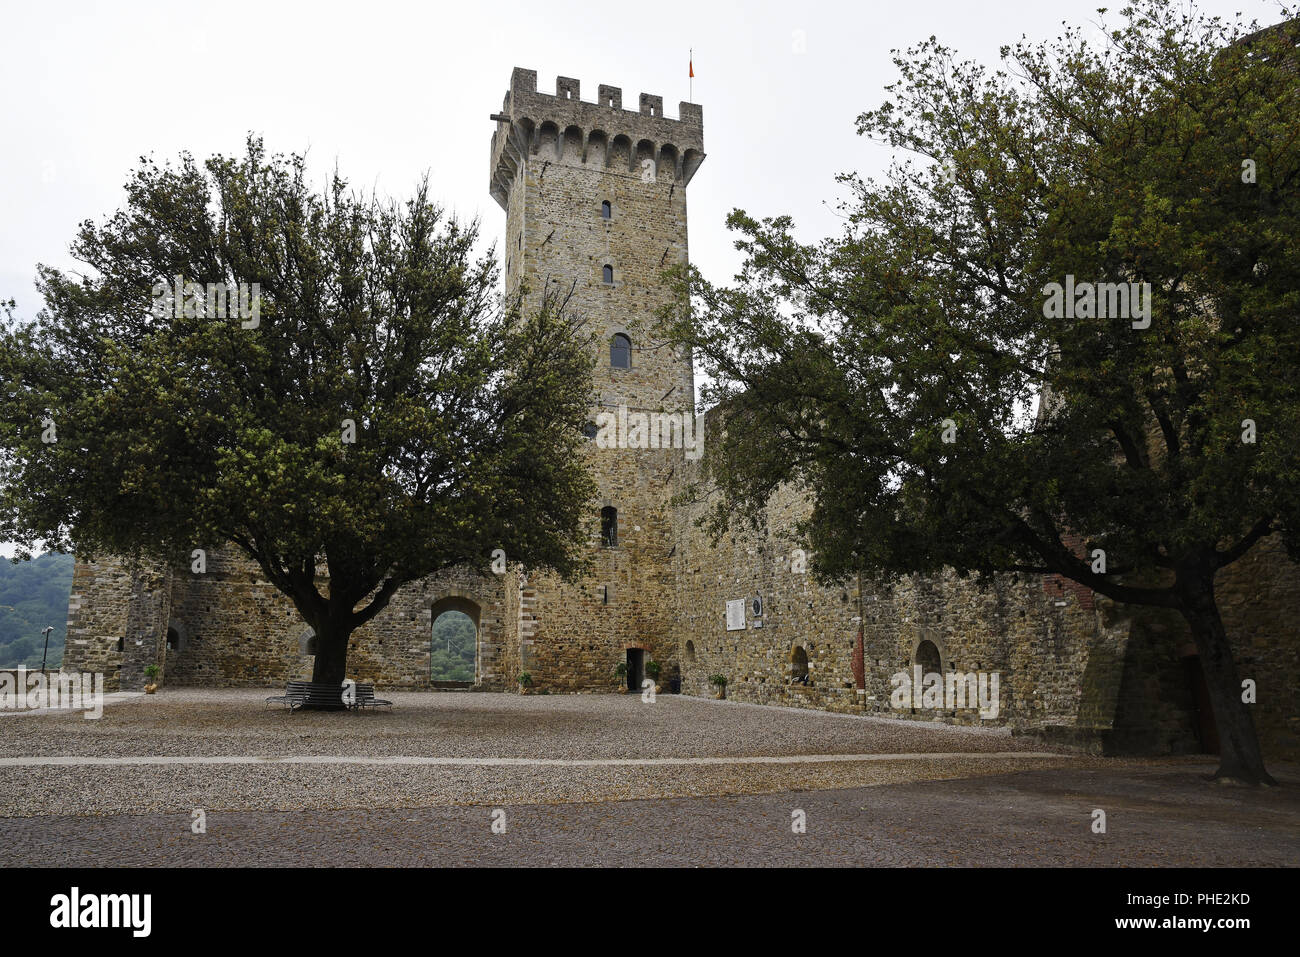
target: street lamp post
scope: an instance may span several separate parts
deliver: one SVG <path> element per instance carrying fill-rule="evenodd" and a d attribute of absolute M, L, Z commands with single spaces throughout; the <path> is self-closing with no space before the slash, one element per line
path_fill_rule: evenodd
<path fill-rule="evenodd" d="M 48 653 L 48 643 L 50 634 L 53 630 L 53 626 L 47 626 L 43 631 L 43 633 L 45 640 L 42 664 L 42 675 L 46 668 L 46 661 Z"/>

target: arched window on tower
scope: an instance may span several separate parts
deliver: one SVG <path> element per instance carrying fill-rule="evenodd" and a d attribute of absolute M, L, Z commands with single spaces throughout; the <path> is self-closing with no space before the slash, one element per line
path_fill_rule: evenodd
<path fill-rule="evenodd" d="M 617 547 L 617 509 L 611 506 L 601 508 L 601 544 L 606 547 Z"/>
<path fill-rule="evenodd" d="M 602 202 L 601 207 L 601 214 L 603 219 L 611 219 L 612 209 L 610 201 L 607 200 Z"/>
<path fill-rule="evenodd" d="M 619 332 L 612 337 L 610 349 L 610 362 L 612 368 L 630 368 L 630 358 L 631 346 L 629 337 Z"/>
<path fill-rule="evenodd" d="M 603 283 L 612 285 L 614 281 L 613 274 L 613 269 L 612 265 L 607 264 L 603 266 Z"/>

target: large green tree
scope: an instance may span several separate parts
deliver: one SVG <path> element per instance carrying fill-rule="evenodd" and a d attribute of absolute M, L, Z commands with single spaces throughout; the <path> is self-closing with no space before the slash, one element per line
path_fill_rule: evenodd
<path fill-rule="evenodd" d="M 961 61 L 933 38 L 895 59 L 901 75 L 887 103 L 858 117 L 859 132 L 893 147 L 897 158 L 883 178 L 848 177 L 845 233 L 811 245 L 796 240 L 789 217 L 758 220 L 738 210 L 729 218 L 747 262 L 734 284 L 718 286 L 687 273 L 693 306 L 670 320 L 672 338 L 691 348 L 712 381 L 704 401 L 720 401 L 721 430 L 707 457 L 721 493 L 710 523 L 720 533 L 737 510 L 754 518 L 779 482 L 798 482 L 810 489 L 814 508 L 802 530 L 815 550 L 818 575 L 927 572 L 1061 574 L 1119 602 L 1175 609 L 1188 623 L 1205 669 L 1221 741 L 1220 779 L 1269 781 L 1215 597 L 1215 573 L 1274 534 L 1300 554 L 1300 136 L 1295 23 L 1259 36 L 1166 3 L 1143 0 L 1097 37 L 1073 27 L 1051 42 L 1004 47 L 998 71 Z M 1149 326 L 1141 298 L 1124 313 L 1117 294 L 1087 301 L 1084 283 L 1149 283 Z M 1066 308 L 1057 308 L 1053 284 L 1076 289 Z"/>
<path fill-rule="evenodd" d="M 378 614 L 403 584 L 466 562 L 488 571 L 493 552 L 567 575 L 577 566 L 585 507 L 594 490 L 578 453 L 589 400 L 590 352 L 554 298 L 528 313 L 500 296 L 494 254 L 476 258 L 477 224 L 459 222 L 429 200 L 427 179 L 404 204 L 359 196 L 336 174 L 321 191 L 307 185 L 303 157 L 270 156 L 251 138 L 243 155 L 161 165 L 145 159 L 127 184 L 127 205 L 100 225 L 84 222 L 71 249 L 83 273 L 38 269 L 46 308 L 33 322 L 10 322 L 0 339 L 0 537 L 93 554 L 136 556 L 193 566 L 193 551 L 231 543 L 253 559 L 319 637 L 313 680 L 343 681 L 350 634 Z"/>

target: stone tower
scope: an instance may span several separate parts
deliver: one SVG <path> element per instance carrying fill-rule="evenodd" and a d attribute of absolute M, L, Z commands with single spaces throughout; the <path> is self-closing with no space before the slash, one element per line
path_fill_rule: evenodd
<path fill-rule="evenodd" d="M 637 110 L 624 110 L 621 89 L 600 84 L 595 102 L 582 101 L 578 79 L 558 77 L 555 95 L 537 92 L 537 72 L 515 68 L 492 138 L 490 191 L 507 215 L 504 244 L 507 292 L 524 291 L 532 308 L 546 292 L 568 296 L 568 312 L 595 336 L 596 360 L 592 424 L 616 422 L 615 432 L 591 436 L 587 451 L 599 491 L 590 516 L 591 575 L 571 585 L 537 574 L 520 582 L 520 665 L 539 687 L 566 690 L 611 688 L 618 663 L 628 665 L 628 685 L 639 687 L 642 666 L 651 659 L 661 663 L 664 679 L 676 668 L 676 644 L 671 621 L 673 540 L 670 501 L 686 450 L 662 435 L 644 442 L 634 432 L 639 416 L 678 417 L 693 429 L 694 384 L 690 357 L 655 342 L 652 327 L 656 313 L 672 296 L 662 271 L 687 261 L 686 186 L 704 159 L 701 106 L 681 102 L 678 120 L 664 116 L 662 97 L 642 93 Z M 629 439 L 610 448 L 608 437 Z"/>

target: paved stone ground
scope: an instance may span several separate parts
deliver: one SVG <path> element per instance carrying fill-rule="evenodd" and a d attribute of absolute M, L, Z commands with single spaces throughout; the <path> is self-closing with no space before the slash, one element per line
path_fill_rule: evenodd
<path fill-rule="evenodd" d="M 1224 789 L 1205 782 L 1214 764 L 1206 759 L 1116 760 L 1065 754 L 995 731 L 771 709 L 665 695 L 649 706 L 635 696 L 397 695 L 393 714 L 293 714 L 262 710 L 260 691 L 182 690 L 115 703 L 93 722 L 68 712 L 31 715 L 0 722 L 0 863 L 5 866 L 115 864 L 273 865 L 354 861 L 400 865 L 726 865 L 1297 865 L 1300 859 L 1300 767 L 1273 768 L 1284 787 L 1265 790 Z M 1091 833 L 1093 808 L 1106 810 L 1108 833 Z M 191 810 L 207 814 L 207 834 L 191 834 Z M 791 811 L 807 813 L 807 833 L 791 833 Z M 493 809 L 505 810 L 506 834 L 490 831 Z"/>
<path fill-rule="evenodd" d="M 521 695 L 490 693 L 383 693 L 395 703 L 394 710 L 359 713 L 289 712 L 282 707 L 265 708 L 262 699 L 283 689 L 180 689 L 124 700 L 105 708 L 102 718 L 88 721 L 78 712 L 27 714 L 0 722 L 0 755 L 271 755 L 312 754 L 519 756 L 542 758 L 660 757 L 688 754 L 717 755 L 908 752 L 968 752 L 1041 751 L 1043 746 L 997 729 L 958 728 L 937 723 L 863 718 L 663 694 L 652 704 L 643 703 L 638 695 Z"/>
<path fill-rule="evenodd" d="M 850 789 L 606 803 L 504 806 L 505 834 L 493 834 L 490 806 L 377 810 L 208 813 L 205 834 L 192 834 L 188 814 L 99 817 L 33 817 L 4 821 L 0 861 L 4 866 L 97 865 L 271 866 L 362 862 L 385 866 L 1034 866 L 1295 866 L 1300 860 L 1300 775 L 1291 775 L 1288 787 L 1253 792 L 1207 785 L 1182 762 L 1175 766 L 1105 771 L 1042 771 Z M 1107 833 L 1092 833 L 1093 808 L 1107 811 Z M 806 833 L 792 833 L 792 811 L 806 814 Z"/>
<path fill-rule="evenodd" d="M 862 786 L 889 782 L 974 775 L 1088 760 L 1061 754 L 1045 756 L 1040 745 L 1008 734 L 924 723 L 857 718 L 662 695 L 651 705 L 634 695 L 534 696 L 456 693 L 395 693 L 392 713 L 294 713 L 262 707 L 267 690 L 181 690 L 122 701 L 91 721 L 74 712 L 27 715 L 0 722 L 0 816 L 185 812 L 197 807 L 213 810 L 399 808 L 474 803 L 511 804 L 612 800 Z M 551 761 L 632 760 L 812 755 L 899 755 L 899 761 L 831 762 L 816 765 L 536 766 L 531 767 L 306 765 L 285 763 L 284 758 L 388 759 L 403 757 L 458 760 L 512 758 Z M 61 756 L 106 759 L 266 758 L 263 764 L 196 764 L 34 767 L 22 763 Z"/>

